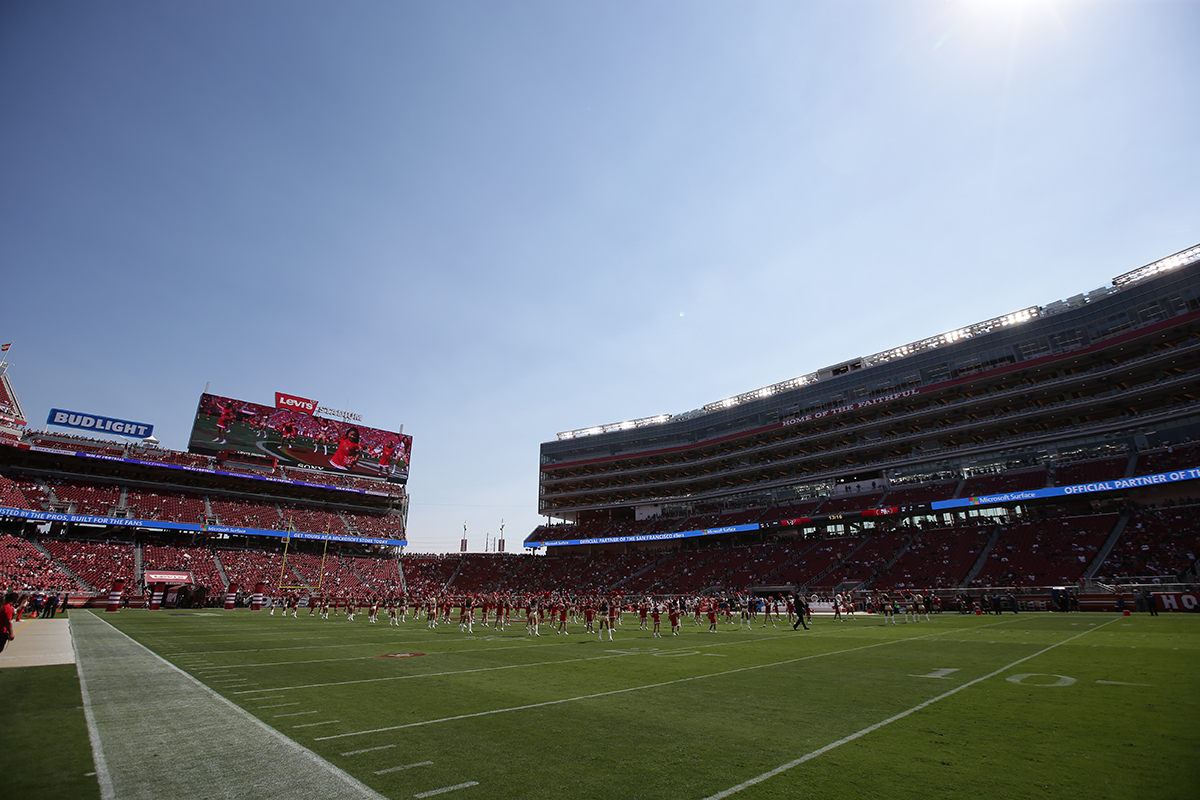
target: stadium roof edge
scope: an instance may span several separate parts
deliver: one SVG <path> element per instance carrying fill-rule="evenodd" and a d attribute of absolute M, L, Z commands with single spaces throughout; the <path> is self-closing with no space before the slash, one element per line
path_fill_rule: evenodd
<path fill-rule="evenodd" d="M 1001 316 L 864 357 L 855 358 L 797 377 L 705 405 L 700 408 L 678 414 L 667 414 L 561 432 L 555 438 L 561 441 L 689 419 L 820 381 L 849 371 L 876 366 L 921 352 L 1040 317 L 1050 316 L 1098 300 L 1169 271 L 1200 261 L 1200 243 L 1113 278 L 1110 285 L 1041 306 L 1032 306 Z"/>

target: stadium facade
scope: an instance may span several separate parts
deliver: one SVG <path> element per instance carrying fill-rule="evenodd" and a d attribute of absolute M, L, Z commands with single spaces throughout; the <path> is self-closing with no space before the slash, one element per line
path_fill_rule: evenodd
<path fill-rule="evenodd" d="M 221 434 L 229 442 L 208 453 L 163 449 L 153 437 L 102 438 L 49 429 L 115 430 L 109 418 L 51 409 L 46 431 L 29 429 L 5 364 L 0 366 L 0 574 L 6 585 L 85 594 L 103 592 L 118 578 L 140 589 L 150 571 L 169 570 L 179 584 L 203 587 L 210 599 L 234 586 L 247 590 L 259 582 L 277 588 L 292 585 L 310 591 L 366 592 L 368 584 L 401 585 L 397 557 L 406 543 L 407 489 L 383 460 L 366 464 L 375 474 L 313 466 L 329 462 L 338 445 L 295 431 L 286 442 L 266 417 L 233 413 L 221 418 Z M 212 429 L 217 419 L 197 413 L 197 428 Z M 150 426 L 121 422 L 121 430 L 149 430 Z"/>
<path fill-rule="evenodd" d="M 672 543 L 699 536 L 752 534 L 792 524 L 823 535 L 833 526 L 871 529 L 882 515 L 951 522 L 937 513 L 943 508 L 995 505 L 1003 515 L 1044 494 L 1059 497 L 1067 492 L 1058 467 L 1091 460 L 1119 458 L 1118 480 L 1142 469 L 1127 455 L 1200 436 L 1200 245 L 1113 278 L 1108 286 L 828 367 L 681 414 L 647 418 L 561 433 L 540 447 L 539 511 L 553 521 L 531 533 L 524 545 L 571 552 L 603 545 L 627 547 L 649 541 Z M 1029 494 L 980 503 L 980 490 L 1019 486 Z M 1097 484 L 1076 492 L 1094 499 L 1129 487 Z"/>

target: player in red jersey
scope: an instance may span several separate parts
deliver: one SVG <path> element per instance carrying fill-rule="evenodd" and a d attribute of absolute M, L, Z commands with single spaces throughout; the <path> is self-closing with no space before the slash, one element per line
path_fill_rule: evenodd
<path fill-rule="evenodd" d="M 0 609 L 0 651 L 2 651 L 9 641 L 14 639 L 14 634 L 13 630 L 15 615 L 16 614 L 14 605 L 18 600 L 18 595 L 14 592 L 9 592 L 4 596 L 3 605 Z"/>
<path fill-rule="evenodd" d="M 227 437 L 229 429 L 232 423 L 236 418 L 236 412 L 230 404 L 229 406 L 220 406 L 221 412 L 216 424 L 218 435 L 213 441 L 223 443 L 227 443 Z"/>
<path fill-rule="evenodd" d="M 385 476 L 390 472 L 392 461 L 395 456 L 395 448 L 393 443 L 390 441 L 384 444 L 380 453 L 378 463 L 378 468 L 380 476 Z"/>
<path fill-rule="evenodd" d="M 294 447 L 297 433 L 296 426 L 291 422 L 284 422 L 281 427 L 281 445 Z"/>
<path fill-rule="evenodd" d="M 334 455 L 330 457 L 330 465 L 338 469 L 350 470 L 355 467 L 363 452 L 363 447 L 360 443 L 360 434 L 357 427 L 350 427 L 343 436 Z"/>

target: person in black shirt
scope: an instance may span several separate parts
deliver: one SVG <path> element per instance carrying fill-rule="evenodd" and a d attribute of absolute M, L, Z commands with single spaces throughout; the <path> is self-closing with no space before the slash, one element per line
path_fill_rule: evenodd
<path fill-rule="evenodd" d="M 797 625 L 803 626 L 805 630 L 809 629 L 805 622 L 805 618 L 808 612 L 808 606 L 807 602 L 798 590 L 793 593 L 796 615 L 796 621 L 793 625 L 793 630 L 796 630 Z"/>

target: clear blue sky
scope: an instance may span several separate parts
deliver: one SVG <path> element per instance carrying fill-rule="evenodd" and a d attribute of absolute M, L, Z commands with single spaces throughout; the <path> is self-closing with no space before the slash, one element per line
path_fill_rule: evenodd
<path fill-rule="evenodd" d="M 10 375 L 34 426 L 55 406 L 154 423 L 164 445 L 182 449 L 204 384 L 219 394 L 270 404 L 276 389 L 362 413 L 365 423 L 414 436 L 409 539 L 412 551 L 455 551 L 466 521 L 473 551 L 504 522 L 510 551 L 537 525 L 538 446 L 559 431 L 689 409 L 840 362 L 1105 285 L 1116 275 L 1200 242 L 1200 3 L 1145 0 L 879 0 L 604 2 L 114 2 L 7 0 L 0 11 L 0 342 L 13 341 Z"/>

